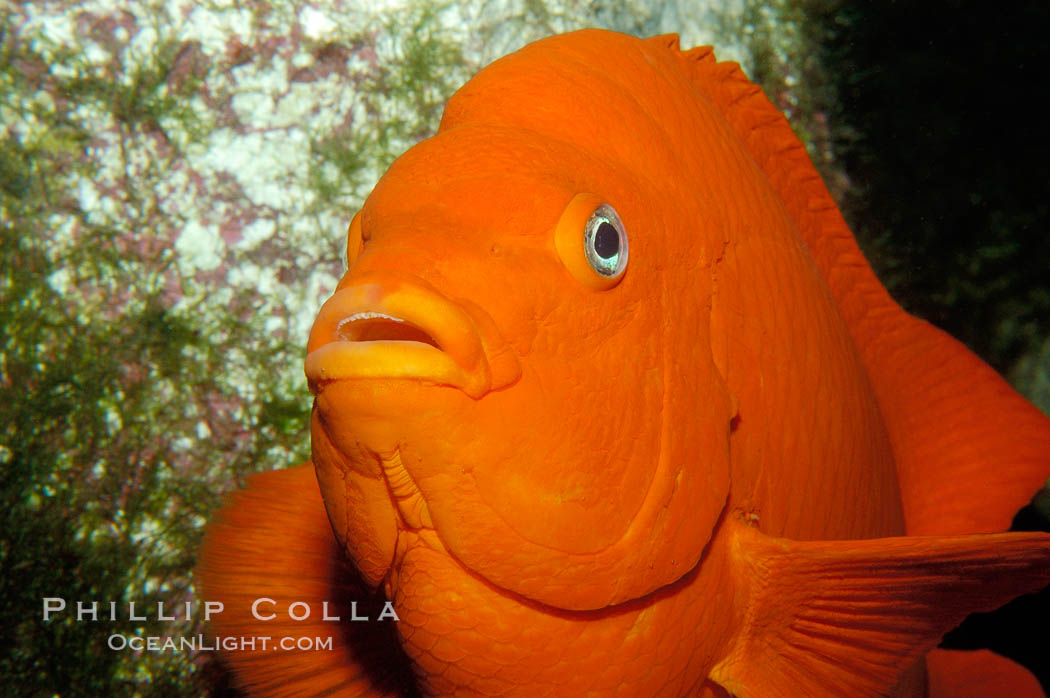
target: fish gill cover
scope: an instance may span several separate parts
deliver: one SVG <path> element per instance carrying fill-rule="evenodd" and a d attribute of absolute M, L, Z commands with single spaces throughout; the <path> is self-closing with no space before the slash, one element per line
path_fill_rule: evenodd
<path fill-rule="evenodd" d="M 958 52 L 990 18 L 929 13 L 900 23 L 888 11 L 848 8 L 839 2 L 552 2 L 392 3 L 377 13 L 353 2 L 313 3 L 288 0 L 264 4 L 79 2 L 13 3 L 0 10 L 0 270 L 0 423 L 3 535 L 0 551 L 0 682 L 24 693 L 193 695 L 223 692 L 223 675 L 207 652 L 119 652 L 105 646 L 108 635 L 195 634 L 201 614 L 169 624 L 156 618 L 77 623 L 70 614 L 42 623 L 42 598 L 173 607 L 197 600 L 189 575 L 204 523 L 222 497 L 252 472 L 292 465 L 308 458 L 308 398 L 300 360 L 314 311 L 342 273 L 345 225 L 390 160 L 435 129 L 446 97 L 482 65 L 532 39 L 584 26 L 601 26 L 642 36 L 678 31 L 686 46 L 713 42 L 721 59 L 740 60 L 801 134 L 881 275 L 904 302 L 971 344 L 1045 410 L 1050 406 L 1050 289 L 1047 279 L 1046 141 L 1013 121 L 985 122 L 988 111 L 930 113 L 946 96 L 920 101 L 932 80 L 919 77 Z M 1036 34 L 986 66 L 1028 64 L 995 74 L 995 92 L 1008 102 L 1045 57 L 1033 53 L 1046 13 L 1030 8 L 992 26 L 1009 35 L 1015 22 Z M 914 183 L 911 145 L 892 146 L 916 112 L 924 116 L 917 148 L 932 148 Z M 974 145 L 984 179 L 953 171 L 951 154 Z M 979 127 L 1010 139 L 1013 152 L 997 157 Z M 1047 526 L 1045 508 L 1026 511 L 1029 527 Z M 902 74 L 921 87 L 893 97 Z M 943 24 L 931 51 L 917 41 Z M 886 37 L 909 43 L 897 52 Z M 1023 155 L 1026 169 L 1009 165 Z"/>

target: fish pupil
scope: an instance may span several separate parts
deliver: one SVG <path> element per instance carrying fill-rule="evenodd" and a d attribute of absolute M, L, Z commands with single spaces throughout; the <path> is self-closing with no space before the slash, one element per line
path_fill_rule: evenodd
<path fill-rule="evenodd" d="M 609 259 L 615 256 L 619 251 L 619 235 L 614 226 L 608 222 L 602 222 L 598 228 L 594 236 L 594 251 L 603 259 Z"/>

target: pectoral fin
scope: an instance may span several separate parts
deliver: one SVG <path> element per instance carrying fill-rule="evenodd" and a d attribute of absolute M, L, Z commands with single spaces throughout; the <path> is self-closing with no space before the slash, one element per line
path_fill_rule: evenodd
<path fill-rule="evenodd" d="M 986 698 L 992 696 L 1009 696 L 1013 698 L 1045 698 L 1045 694 L 1035 676 L 1021 665 L 988 650 L 963 651 L 938 649 L 931 651 L 927 657 L 929 680 L 929 695 L 933 698 L 943 697 L 958 698 Z"/>
<path fill-rule="evenodd" d="M 733 574 L 741 594 L 736 599 L 743 621 L 732 649 L 711 674 L 711 678 L 737 696 L 811 696 L 882 695 L 892 692 L 905 671 L 968 613 L 994 609 L 1017 595 L 1035 591 L 1050 583 L 1050 534 L 1016 533 L 830 541 L 795 541 L 769 537 L 738 519 L 728 521 Z"/>
<path fill-rule="evenodd" d="M 262 473 L 249 477 L 247 490 L 235 493 L 207 528 L 196 576 L 204 600 L 224 603 L 224 609 L 211 618 L 211 631 L 240 687 L 255 696 L 322 695 L 359 696 L 414 695 L 408 661 L 399 648 L 390 622 L 377 622 L 378 599 L 347 562 L 329 524 L 311 463 L 294 468 Z M 288 611 L 293 603 L 307 604 L 294 610 L 299 616 L 309 607 L 309 617 L 299 622 Z M 259 617 L 250 610 L 257 599 L 265 599 Z M 368 616 L 370 621 L 351 621 L 352 615 Z M 340 621 L 325 620 L 326 611 L 331 618 L 340 617 Z M 233 645 L 220 644 L 222 637 Z"/>

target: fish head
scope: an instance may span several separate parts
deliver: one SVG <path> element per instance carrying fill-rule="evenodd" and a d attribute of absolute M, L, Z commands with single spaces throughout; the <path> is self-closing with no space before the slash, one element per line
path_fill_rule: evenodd
<path fill-rule="evenodd" d="M 531 68 L 516 57 L 480 72 L 449 104 L 439 133 L 405 152 L 381 179 L 349 227 L 348 271 L 319 314 L 309 339 L 306 373 L 316 400 L 312 428 L 313 456 L 334 531 L 365 578 L 376 585 L 389 575 L 399 536 L 425 534 L 465 568 L 496 587 L 557 608 L 588 611 L 642 596 L 681 577 L 698 563 L 726 504 L 729 485 L 729 436 L 733 403 L 712 359 L 709 320 L 712 280 L 708 270 L 720 250 L 719 235 L 705 235 L 695 197 L 688 197 L 673 147 L 660 125 L 612 83 L 555 75 L 548 86 L 514 86 Z M 487 92 L 506 86 L 546 100 L 524 111 L 560 112 L 550 124 L 499 118 L 482 107 Z"/>

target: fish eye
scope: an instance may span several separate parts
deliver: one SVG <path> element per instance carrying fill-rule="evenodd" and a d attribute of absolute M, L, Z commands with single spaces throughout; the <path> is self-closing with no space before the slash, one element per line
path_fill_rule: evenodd
<path fill-rule="evenodd" d="M 606 277 L 615 277 L 622 273 L 626 266 L 628 254 L 627 237 L 622 224 L 614 209 L 606 203 L 597 207 L 588 220 L 584 232 L 584 247 L 588 263 L 598 273 Z"/>
<path fill-rule="evenodd" d="M 606 290 L 616 285 L 622 277 L 626 269 L 628 258 L 628 241 L 625 228 L 614 208 L 600 197 L 587 193 L 576 194 L 565 208 L 556 226 L 554 242 L 559 258 L 570 273 L 580 282 L 596 290 Z"/>

